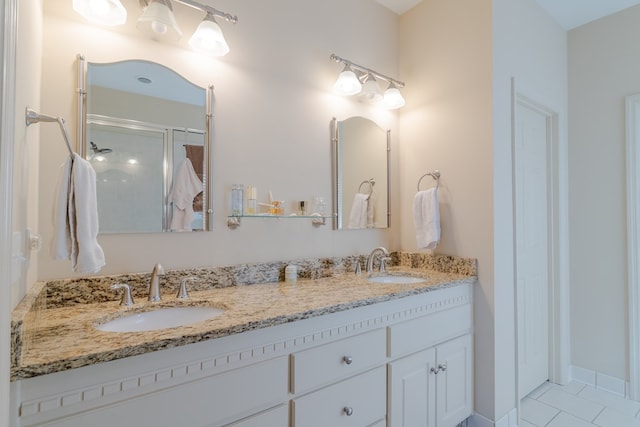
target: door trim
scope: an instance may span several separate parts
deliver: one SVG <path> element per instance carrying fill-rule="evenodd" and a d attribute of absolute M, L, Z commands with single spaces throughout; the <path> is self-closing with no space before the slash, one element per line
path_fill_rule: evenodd
<path fill-rule="evenodd" d="M 628 293 L 628 335 L 629 353 L 628 357 L 629 373 L 629 384 L 628 397 L 636 401 L 640 400 L 640 336 L 640 290 L 640 198 L 637 193 L 640 189 L 640 135 L 637 134 L 636 129 L 640 124 L 640 94 L 634 94 L 626 97 L 625 102 L 626 126 L 626 166 L 627 172 L 626 176 L 627 192 L 627 247 L 628 269 L 627 273 Z"/>
<path fill-rule="evenodd" d="M 547 169 L 549 176 L 547 187 L 548 205 L 548 235 L 549 327 L 549 381 L 560 384 L 566 384 L 569 380 L 570 360 L 569 333 L 570 327 L 569 310 L 568 231 L 567 205 L 568 201 L 566 155 L 566 144 L 561 136 L 559 117 L 557 112 L 524 93 L 516 84 L 515 79 L 512 79 L 512 179 L 515 179 L 516 112 L 518 104 L 534 109 L 547 117 L 548 128 L 547 145 Z M 514 299 L 516 330 L 516 343 L 515 354 L 516 378 L 515 391 L 519 390 L 518 317 L 518 297 L 516 284 L 517 272 L 516 260 L 515 207 L 515 185 L 513 185 L 513 248 L 514 252 L 513 263 Z"/>

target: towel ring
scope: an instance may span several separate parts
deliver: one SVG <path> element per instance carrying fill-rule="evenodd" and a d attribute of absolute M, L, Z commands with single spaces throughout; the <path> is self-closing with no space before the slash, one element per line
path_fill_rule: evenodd
<path fill-rule="evenodd" d="M 431 176 L 435 181 L 436 179 L 436 190 L 438 189 L 439 185 L 439 180 L 441 175 L 439 171 L 440 170 L 434 170 L 436 171 L 425 173 L 427 174 L 422 175 L 418 181 L 417 186 L 417 191 L 420 191 L 420 185 L 422 181 L 426 176 Z"/>
<path fill-rule="evenodd" d="M 370 188 L 370 190 L 367 200 L 372 196 L 374 188 L 375 183 L 375 179 L 374 178 L 370 178 L 372 179 L 362 181 L 360 185 L 359 184 L 358 192 L 361 193 L 362 186 L 365 184 L 369 184 Z"/>

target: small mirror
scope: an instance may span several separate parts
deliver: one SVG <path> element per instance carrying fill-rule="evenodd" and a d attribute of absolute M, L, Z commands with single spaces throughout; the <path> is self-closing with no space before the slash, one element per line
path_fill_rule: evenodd
<path fill-rule="evenodd" d="M 372 121 L 362 117 L 352 117 L 340 122 L 334 118 L 331 123 L 334 155 L 334 229 L 357 229 L 386 228 L 390 226 L 389 167 L 390 130 L 385 130 Z"/>
<path fill-rule="evenodd" d="M 209 230 L 211 210 L 209 204 L 208 188 L 210 139 L 209 122 L 212 94 L 212 88 L 206 89 L 197 86 L 163 65 L 141 60 L 131 60 L 112 63 L 86 63 L 86 78 L 84 58 L 79 54 L 79 82 L 85 93 L 80 104 L 79 134 L 82 138 L 81 153 L 92 165 L 96 172 L 100 233 L 130 233 Z"/>

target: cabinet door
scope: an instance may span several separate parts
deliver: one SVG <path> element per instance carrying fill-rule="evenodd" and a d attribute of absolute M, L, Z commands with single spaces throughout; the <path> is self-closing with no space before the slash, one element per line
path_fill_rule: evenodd
<path fill-rule="evenodd" d="M 472 342 L 471 335 L 465 335 L 437 346 L 437 363 L 438 373 L 436 376 L 437 400 L 437 427 L 454 427 L 471 415 L 472 411 Z"/>
<path fill-rule="evenodd" d="M 436 404 L 435 400 L 436 384 L 436 376 L 432 370 L 436 365 L 436 350 L 431 348 L 395 361 L 388 365 L 389 396 L 388 419 L 388 427 L 434 427 L 436 420 Z"/>

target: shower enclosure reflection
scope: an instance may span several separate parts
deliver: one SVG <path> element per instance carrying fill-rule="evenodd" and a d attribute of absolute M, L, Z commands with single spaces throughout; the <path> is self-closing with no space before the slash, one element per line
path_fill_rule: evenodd
<path fill-rule="evenodd" d="M 164 66 L 146 61 L 135 60 L 104 64 L 88 63 L 86 67 L 86 101 L 81 103 L 82 127 L 79 132 L 84 135 L 83 154 L 96 169 L 100 233 L 128 233 L 209 230 L 210 214 L 208 188 L 209 116 L 212 87 L 208 91 L 189 82 Z M 79 65 L 81 83 L 84 66 Z"/>

